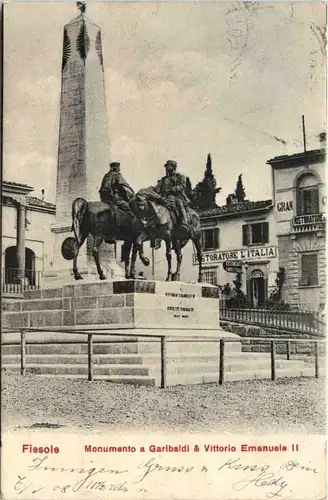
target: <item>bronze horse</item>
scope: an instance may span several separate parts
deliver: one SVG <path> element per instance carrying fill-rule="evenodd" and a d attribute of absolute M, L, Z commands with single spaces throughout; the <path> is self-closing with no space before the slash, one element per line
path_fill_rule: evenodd
<path fill-rule="evenodd" d="M 188 225 L 188 232 L 179 226 L 178 216 L 176 215 L 173 207 L 155 191 L 153 187 L 141 190 L 130 200 L 130 206 L 139 219 L 145 221 L 146 229 L 135 238 L 134 244 L 132 249 L 131 268 L 131 276 L 135 276 L 135 266 L 136 258 L 138 251 L 142 262 L 145 258 L 143 252 L 143 242 L 152 239 L 164 240 L 166 247 L 166 256 L 168 267 L 166 281 L 179 281 L 182 258 L 181 249 L 191 240 L 195 246 L 198 262 L 198 281 L 201 282 L 202 276 L 202 237 L 200 219 L 196 211 L 188 207 L 187 209 Z M 171 253 L 172 247 L 175 252 L 177 259 L 177 267 L 175 272 L 172 272 L 172 257 Z"/>
<path fill-rule="evenodd" d="M 129 268 L 130 256 L 131 249 L 134 244 L 135 239 L 142 233 L 143 229 L 141 222 L 136 220 L 133 226 L 130 217 L 114 205 L 108 205 L 101 202 L 88 202 L 82 198 L 76 198 L 72 204 L 72 228 L 75 237 L 73 257 L 73 273 L 76 280 L 83 279 L 77 267 L 77 260 L 80 249 L 89 234 L 93 235 L 93 247 L 92 251 L 100 281 L 107 279 L 101 267 L 99 257 L 99 247 L 104 241 L 107 243 L 114 243 L 118 240 L 123 241 L 123 258 L 125 266 L 125 276 L 127 279 L 136 277 L 135 275 L 131 276 Z M 139 245 L 140 258 L 145 266 L 149 266 L 149 259 L 143 256 L 142 246 Z"/>

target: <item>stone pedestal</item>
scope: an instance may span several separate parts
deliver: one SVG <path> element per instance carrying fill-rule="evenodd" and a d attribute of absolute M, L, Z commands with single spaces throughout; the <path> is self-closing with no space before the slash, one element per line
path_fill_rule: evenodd
<path fill-rule="evenodd" d="M 94 281 L 90 280 L 86 282 L 80 281 L 46 289 L 26 291 L 24 295 L 24 300 L 20 301 L 21 307 L 18 317 L 23 321 L 17 322 L 23 327 L 39 328 L 48 327 L 71 330 L 85 328 L 95 330 L 99 328 L 112 330 L 125 328 L 143 330 L 145 335 L 151 331 L 166 330 L 167 334 L 176 331 L 197 332 L 216 335 L 219 328 L 219 311 L 218 288 L 210 285 L 190 284 L 179 282 L 164 282 L 141 280 L 107 281 Z M 15 319 L 15 313 L 5 313 L 3 326 L 14 327 L 18 325 Z"/>
<path fill-rule="evenodd" d="M 2 314 L 2 328 L 31 328 L 35 331 L 27 333 L 30 342 L 43 340 L 45 346 L 30 351 L 32 355 L 30 370 L 42 374 L 84 376 L 87 372 L 87 334 L 93 332 L 95 377 L 115 382 L 160 385 L 162 344 L 160 337 L 165 336 L 166 378 L 168 385 L 210 382 L 218 380 L 219 340 L 231 338 L 239 340 L 239 336 L 222 330 L 219 324 L 219 311 L 218 288 L 210 285 L 192 284 L 177 282 L 161 282 L 138 280 L 124 280 L 70 284 L 52 288 L 25 292 L 24 300 L 15 302 L 15 306 Z M 226 344 L 226 352 L 232 353 L 241 351 L 240 341 Z M 41 358 L 45 354 L 48 364 Z M 56 358 L 55 353 L 63 355 Z M 51 341 L 51 347 L 46 343 Z"/>

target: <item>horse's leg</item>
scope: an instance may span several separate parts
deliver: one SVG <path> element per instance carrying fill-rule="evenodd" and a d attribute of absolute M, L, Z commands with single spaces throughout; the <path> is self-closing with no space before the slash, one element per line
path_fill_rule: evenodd
<path fill-rule="evenodd" d="M 128 279 L 130 278 L 129 268 L 130 260 L 130 255 L 132 244 L 132 240 L 125 240 L 123 244 L 123 258 L 125 266 L 125 278 Z"/>
<path fill-rule="evenodd" d="M 83 235 L 80 240 L 80 245 L 79 243 L 78 248 L 76 254 L 74 255 L 73 262 L 73 272 L 75 280 L 77 280 L 84 279 L 78 270 L 77 265 L 77 260 L 79 252 L 80 249 L 84 242 L 87 236 Z"/>
<path fill-rule="evenodd" d="M 96 264 L 97 270 L 99 277 L 100 280 L 105 280 L 106 278 L 105 274 L 103 272 L 100 264 L 99 255 L 99 248 L 101 244 L 103 241 L 103 237 L 99 235 L 95 235 L 97 236 L 94 236 L 94 243 L 92 253 Z"/>
<path fill-rule="evenodd" d="M 137 255 L 138 253 L 142 255 L 142 261 L 147 260 L 148 262 L 148 259 L 143 256 L 143 243 L 147 238 L 147 237 L 146 233 L 141 233 L 138 237 L 133 243 L 132 248 L 132 255 L 131 262 L 130 277 L 131 279 L 135 279 L 135 274 L 136 274 L 135 270 L 135 266 Z"/>
<path fill-rule="evenodd" d="M 173 240 L 172 245 L 173 243 L 173 248 L 176 254 L 177 262 L 177 267 L 176 272 L 172 274 L 172 281 L 179 281 L 180 279 L 180 272 L 182 260 L 182 255 L 180 241 L 178 240 Z"/>
<path fill-rule="evenodd" d="M 138 247 L 136 242 L 134 242 L 132 246 L 132 253 L 131 262 L 130 275 L 130 279 L 135 279 L 135 273 L 136 275 L 135 269 L 135 265 L 138 251 Z"/>
<path fill-rule="evenodd" d="M 197 235 L 197 236 L 193 241 L 196 248 L 196 252 L 198 261 L 198 282 L 201 282 L 202 280 L 202 244 L 201 235 Z"/>
<path fill-rule="evenodd" d="M 172 260 L 171 249 L 172 245 L 171 238 L 167 236 L 165 239 L 166 249 L 166 256 L 168 267 L 166 281 L 171 281 L 172 277 Z"/>

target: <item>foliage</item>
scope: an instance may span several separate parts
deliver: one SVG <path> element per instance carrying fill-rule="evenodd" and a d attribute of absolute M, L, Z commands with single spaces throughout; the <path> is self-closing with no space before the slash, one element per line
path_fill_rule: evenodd
<path fill-rule="evenodd" d="M 232 291 L 230 283 L 227 282 L 225 285 L 221 286 L 219 286 L 219 288 L 223 296 L 230 297 L 232 293 Z"/>
<path fill-rule="evenodd" d="M 196 208 L 205 209 L 214 208 L 216 205 L 215 200 L 216 194 L 220 192 L 221 188 L 216 188 L 217 184 L 212 168 L 212 162 L 211 155 L 208 153 L 206 167 L 203 180 L 197 184 L 193 192 L 193 201 L 192 205 Z"/>
<path fill-rule="evenodd" d="M 245 190 L 243 184 L 242 178 L 242 174 L 241 173 L 238 177 L 237 183 L 236 184 L 235 195 L 237 199 L 238 202 L 243 202 L 245 199 L 246 195 Z"/>
<path fill-rule="evenodd" d="M 277 273 L 274 290 L 273 288 L 268 299 L 265 304 L 265 306 L 271 309 L 280 310 L 288 310 L 290 307 L 290 305 L 281 299 L 282 288 L 285 280 L 285 268 L 280 267 Z"/>
<path fill-rule="evenodd" d="M 235 279 L 233 281 L 234 286 L 233 291 L 233 298 L 239 302 L 246 302 L 246 296 L 244 292 L 242 290 L 242 272 L 237 272 L 236 275 Z"/>

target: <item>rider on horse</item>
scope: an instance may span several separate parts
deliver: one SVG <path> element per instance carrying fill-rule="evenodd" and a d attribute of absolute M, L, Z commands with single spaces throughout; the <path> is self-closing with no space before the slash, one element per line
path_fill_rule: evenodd
<path fill-rule="evenodd" d="M 188 231 L 188 222 L 186 208 L 191 201 L 189 197 L 191 191 L 190 180 L 181 174 L 176 172 L 177 166 L 177 162 L 169 159 L 165 164 L 166 174 L 158 183 L 154 190 L 162 196 L 168 201 L 171 206 L 174 206 L 178 213 L 179 219 L 179 225 Z"/>
<path fill-rule="evenodd" d="M 113 204 L 115 205 L 128 216 L 131 221 L 135 222 L 135 215 L 130 207 L 129 202 L 134 195 L 134 191 L 121 174 L 120 169 L 120 163 L 116 162 L 109 163 L 110 169 L 103 178 L 99 192 L 101 201 L 107 204 Z"/>

